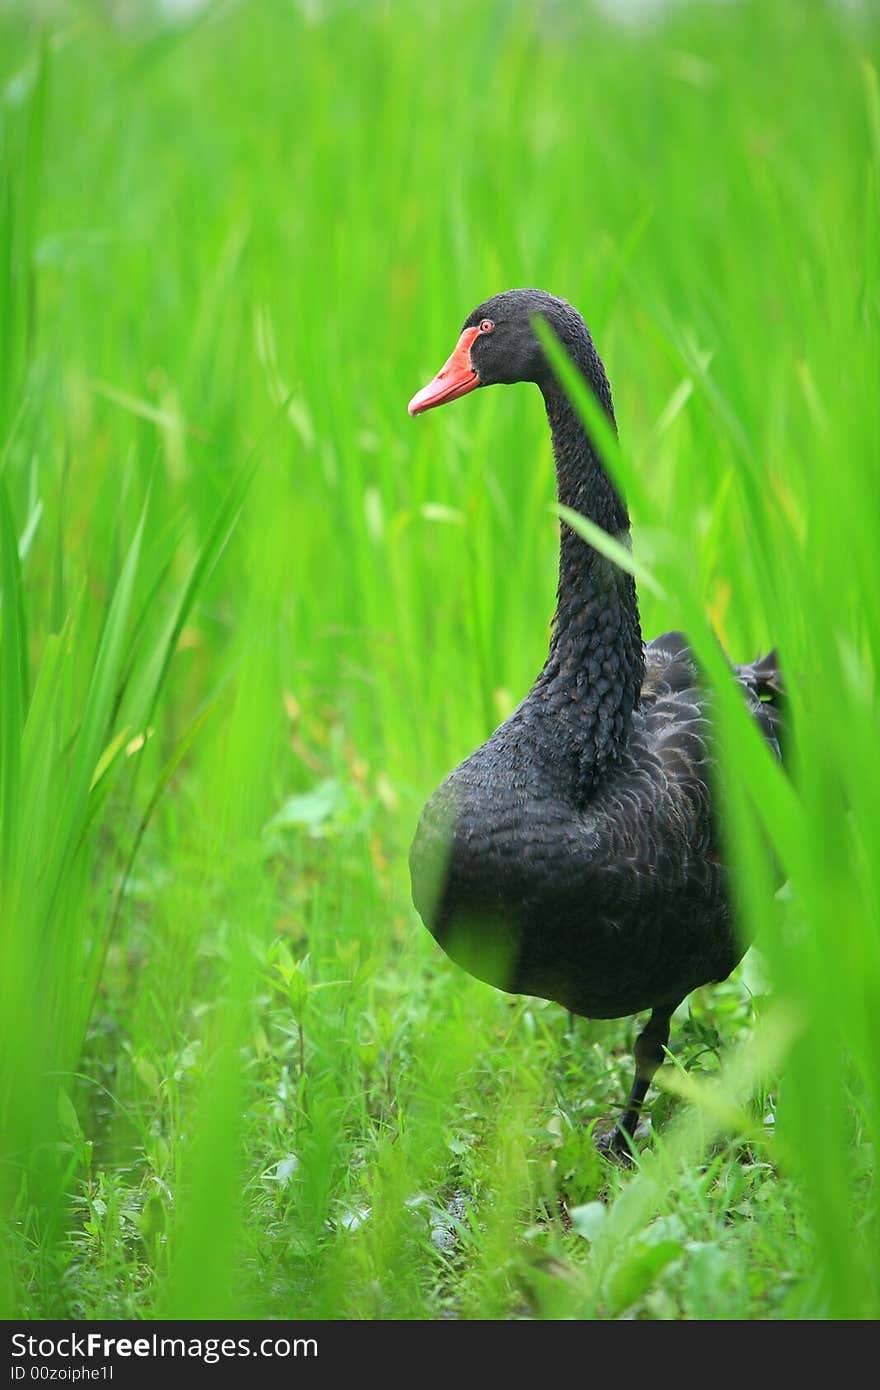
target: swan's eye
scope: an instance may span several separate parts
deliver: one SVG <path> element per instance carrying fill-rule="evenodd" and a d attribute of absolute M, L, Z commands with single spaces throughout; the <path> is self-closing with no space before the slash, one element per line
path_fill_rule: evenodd
<path fill-rule="evenodd" d="M 495 326 L 493 320 L 485 319 L 480 322 L 480 332 L 486 334 L 491 333 Z"/>

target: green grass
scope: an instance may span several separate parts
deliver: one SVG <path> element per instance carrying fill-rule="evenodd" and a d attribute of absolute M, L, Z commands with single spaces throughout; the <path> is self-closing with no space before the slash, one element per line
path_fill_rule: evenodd
<path fill-rule="evenodd" d="M 210 5 L 177 24 L 148 6 L 78 4 L 5 7 L 0 23 L 0 586 L 0 1312 L 27 1317 L 878 1317 L 876 1150 L 880 1139 L 880 743 L 877 738 L 880 199 L 879 23 L 869 7 L 787 4 L 674 5 L 633 26 L 574 5 Z M 409 904 L 406 847 L 425 796 L 509 711 L 541 668 L 553 604 L 557 536 L 550 441 L 535 390 L 485 391 L 414 423 L 405 402 L 446 357 L 470 308 L 499 288 L 535 284 L 573 299 L 589 321 L 613 384 L 622 444 L 608 459 L 631 499 L 645 634 L 686 625 L 718 690 L 726 822 L 744 920 L 761 942 L 730 982 L 695 994 L 678 1014 L 649 1144 L 634 1172 L 609 1172 L 594 1155 L 589 1128 L 623 1101 L 635 1022 L 587 1023 L 539 1001 L 503 997 L 457 971 L 433 945 Z M 713 629 L 735 660 L 779 644 L 796 728 L 785 780 L 752 733 L 714 655 Z"/>

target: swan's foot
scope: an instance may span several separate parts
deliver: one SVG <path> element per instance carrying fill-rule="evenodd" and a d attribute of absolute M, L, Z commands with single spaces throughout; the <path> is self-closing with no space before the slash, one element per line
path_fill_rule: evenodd
<path fill-rule="evenodd" d="M 595 1145 L 601 1156 L 622 1166 L 631 1166 L 636 1152 L 634 1140 L 638 1130 L 644 1100 L 655 1072 L 662 1063 L 665 1049 L 668 1042 L 670 1017 L 672 1010 L 657 1006 L 653 1011 L 646 1027 L 636 1040 L 635 1049 L 636 1073 L 624 1113 L 613 1127 L 594 1136 Z"/>
<path fill-rule="evenodd" d="M 621 1121 L 617 1124 L 592 1136 L 597 1152 L 606 1162 L 615 1163 L 621 1168 L 632 1168 L 637 1150 L 635 1146 L 635 1136 L 627 1130 Z"/>
<path fill-rule="evenodd" d="M 634 1148 L 632 1138 L 618 1123 L 611 1128 L 593 1136 L 595 1148 L 601 1157 L 607 1161 L 623 1167 L 632 1167 L 634 1160 Z"/>

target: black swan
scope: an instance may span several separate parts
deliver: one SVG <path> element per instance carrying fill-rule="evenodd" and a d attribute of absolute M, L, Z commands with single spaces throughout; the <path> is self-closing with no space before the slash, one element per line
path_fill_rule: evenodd
<path fill-rule="evenodd" d="M 712 804 L 708 703 L 685 638 L 673 631 L 643 644 L 634 579 L 561 525 L 558 600 L 548 658 L 529 694 L 491 737 L 448 776 L 422 811 L 410 855 L 413 900 L 424 922 L 446 952 L 472 974 L 504 990 L 544 997 L 588 1018 L 613 1018 L 652 1010 L 635 1046 L 635 1077 L 622 1119 L 599 1147 L 625 1160 L 647 1091 L 668 1042 L 671 1014 L 693 989 L 729 975 L 746 948 L 737 935 Z M 614 425 L 609 382 L 584 320 L 569 302 L 541 291 L 520 289 L 497 294 L 469 314 L 450 360 L 408 405 L 413 416 L 486 385 L 531 381 L 541 389 L 551 430 L 560 501 L 619 538 L 629 538 L 629 514 L 553 372 L 531 325 L 538 314 L 552 327 Z M 777 657 L 773 651 L 759 662 L 733 668 L 756 721 L 779 757 L 781 685 Z"/>

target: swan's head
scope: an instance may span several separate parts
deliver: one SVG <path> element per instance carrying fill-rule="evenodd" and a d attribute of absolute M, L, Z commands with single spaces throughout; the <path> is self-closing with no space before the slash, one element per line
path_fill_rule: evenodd
<path fill-rule="evenodd" d="M 516 289 L 503 292 L 480 304 L 467 318 L 453 353 L 434 378 L 413 397 L 408 408 L 413 416 L 457 398 L 481 386 L 527 381 L 543 385 L 553 377 L 548 362 L 534 330 L 534 320 L 538 315 L 548 322 L 569 352 L 577 358 L 582 357 L 585 345 L 594 353 L 587 328 L 580 314 L 565 300 L 537 289 Z"/>

